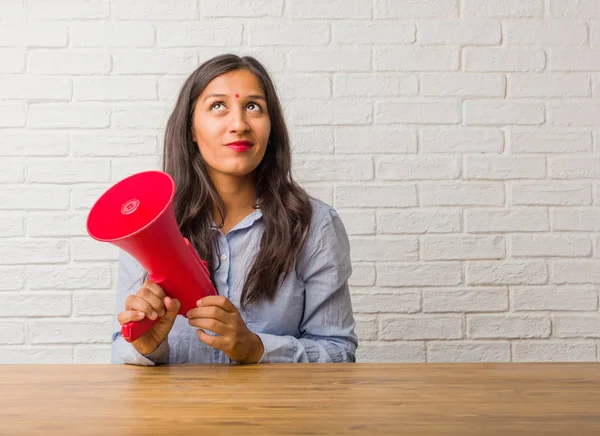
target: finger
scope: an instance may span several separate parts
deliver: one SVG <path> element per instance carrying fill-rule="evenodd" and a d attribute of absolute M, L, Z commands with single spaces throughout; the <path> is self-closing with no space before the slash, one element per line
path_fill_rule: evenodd
<path fill-rule="evenodd" d="M 121 325 L 122 325 L 129 322 L 142 320 L 145 316 L 145 314 L 143 311 L 127 310 L 126 311 L 120 312 L 117 317 L 120 324 Z"/>
<path fill-rule="evenodd" d="M 142 298 L 147 301 L 160 316 L 164 316 L 165 312 L 164 303 L 163 301 L 165 297 L 160 297 L 154 293 L 151 289 L 144 287 L 136 293 L 137 296 Z"/>
<path fill-rule="evenodd" d="M 180 309 L 180 304 L 179 300 L 175 299 L 171 299 L 170 297 L 165 297 L 164 302 L 165 307 L 166 311 L 165 318 L 174 321 Z"/>
<path fill-rule="evenodd" d="M 190 325 L 202 329 L 209 330 L 221 336 L 226 336 L 230 331 L 227 325 L 217 320 L 212 319 L 200 318 L 195 318 L 188 321 Z"/>
<path fill-rule="evenodd" d="M 198 300 L 197 305 L 198 307 L 207 306 L 215 306 L 219 307 L 227 312 L 234 313 L 238 312 L 237 308 L 233 304 L 230 300 L 223 296 L 208 296 Z"/>
<path fill-rule="evenodd" d="M 200 341 L 213 348 L 223 351 L 226 345 L 226 343 L 223 337 L 215 336 L 210 335 L 203 331 L 204 330 L 198 329 L 196 333 Z"/>
<path fill-rule="evenodd" d="M 186 318 L 205 318 L 218 320 L 228 325 L 230 321 L 231 313 L 227 312 L 223 309 L 217 306 L 204 306 L 191 309 L 186 314 Z"/>
<path fill-rule="evenodd" d="M 125 310 L 132 311 L 144 312 L 147 317 L 153 320 L 158 317 L 158 313 L 150 303 L 145 299 L 136 295 L 130 295 L 127 299 L 125 305 Z"/>
<path fill-rule="evenodd" d="M 166 296 L 166 295 L 162 287 L 156 283 L 148 279 L 144 283 L 142 287 L 143 288 L 147 288 L 153 293 L 160 299 L 163 300 Z"/>

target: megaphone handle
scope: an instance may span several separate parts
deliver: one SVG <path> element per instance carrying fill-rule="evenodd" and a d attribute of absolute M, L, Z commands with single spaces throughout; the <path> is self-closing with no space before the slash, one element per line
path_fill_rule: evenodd
<path fill-rule="evenodd" d="M 140 321 L 133 321 L 123 324 L 121 329 L 121 333 L 124 338 L 128 342 L 132 342 L 136 340 L 144 334 L 150 329 L 154 326 L 154 324 L 160 320 L 160 317 L 158 317 L 154 320 L 146 317 Z"/>

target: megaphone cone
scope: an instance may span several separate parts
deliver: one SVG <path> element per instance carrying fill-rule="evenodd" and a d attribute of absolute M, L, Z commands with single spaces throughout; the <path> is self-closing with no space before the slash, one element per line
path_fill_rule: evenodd
<path fill-rule="evenodd" d="M 182 236 L 177 225 L 173 208 L 173 200 L 175 192 L 175 183 L 169 175 L 160 171 L 146 171 L 129 176 L 106 191 L 96 202 L 91 209 L 87 220 L 87 230 L 89 235 L 96 240 L 113 244 L 127 252 L 137 260 L 149 274 L 149 278 L 161 286 L 169 297 L 179 300 L 181 304 L 179 314 L 183 315 L 196 306 L 196 301 L 205 296 L 218 294 L 210 279 L 207 262 L 201 259 L 189 241 Z M 134 341 L 148 331 L 159 319 L 153 320 L 146 317 L 142 320 L 123 324 L 121 333 L 128 342 Z"/>

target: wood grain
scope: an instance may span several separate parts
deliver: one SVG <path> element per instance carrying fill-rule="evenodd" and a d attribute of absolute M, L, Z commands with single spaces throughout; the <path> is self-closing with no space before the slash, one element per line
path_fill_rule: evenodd
<path fill-rule="evenodd" d="M 517 435 L 600 435 L 600 365 L 591 363 L 478 364 L 296 364 L 232 366 L 187 365 L 152 367 L 138 367 L 123 365 L 0 365 L 0 434 L 13 435 L 43 434 L 48 435 L 189 435 L 232 434 L 255 435 L 392 435 Z"/>

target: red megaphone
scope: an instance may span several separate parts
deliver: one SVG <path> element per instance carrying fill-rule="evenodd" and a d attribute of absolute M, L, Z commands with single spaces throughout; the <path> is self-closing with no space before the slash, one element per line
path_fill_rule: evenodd
<path fill-rule="evenodd" d="M 179 300 L 181 304 L 179 314 L 184 316 L 191 309 L 195 307 L 197 300 L 208 295 L 216 295 L 217 293 L 210 279 L 207 262 L 201 259 L 189 241 L 182 236 L 177 225 L 172 204 L 175 192 L 175 183 L 169 175 L 160 171 L 146 171 L 127 177 L 106 191 L 92 207 L 87 219 L 87 231 L 93 239 L 103 242 L 110 242 L 133 256 L 149 274 L 149 279 L 160 285 L 168 296 Z M 140 321 L 126 323 L 122 325 L 121 335 L 129 342 L 135 341 L 152 327 L 160 319 L 152 320 L 146 317 Z"/>

